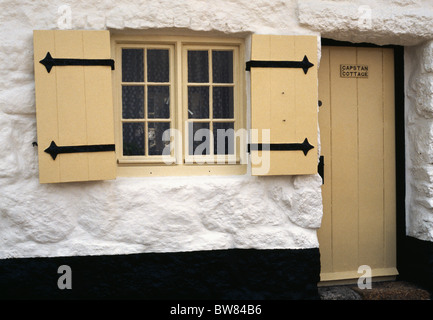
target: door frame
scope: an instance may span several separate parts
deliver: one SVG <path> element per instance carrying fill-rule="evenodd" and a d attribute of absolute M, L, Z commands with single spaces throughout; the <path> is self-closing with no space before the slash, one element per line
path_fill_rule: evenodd
<path fill-rule="evenodd" d="M 405 196 L 406 198 L 405 152 L 406 148 L 405 143 L 405 97 L 404 74 L 404 47 L 396 45 L 386 45 L 382 46 L 369 43 L 355 43 L 344 41 L 339 41 L 327 38 L 321 38 L 321 46 L 359 47 L 386 48 L 392 48 L 394 51 L 394 81 L 395 103 L 395 134 L 396 188 L 396 258 L 397 256 L 396 266 L 399 273 L 398 278 L 405 278 L 404 272 L 407 262 L 405 250 L 406 228 L 406 205 Z"/>

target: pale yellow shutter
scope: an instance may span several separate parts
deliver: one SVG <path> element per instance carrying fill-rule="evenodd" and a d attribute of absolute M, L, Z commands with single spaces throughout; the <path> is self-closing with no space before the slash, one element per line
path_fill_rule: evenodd
<path fill-rule="evenodd" d="M 81 181 L 114 179 L 116 175 L 116 160 L 114 148 L 114 129 L 111 73 L 113 68 L 110 52 L 110 37 L 108 31 L 93 31 L 39 30 L 34 32 L 34 60 L 37 130 L 39 165 L 39 179 L 41 183 Z M 39 61 L 51 58 L 63 65 L 55 65 L 50 69 Z M 58 146 L 61 153 L 53 156 L 47 150 L 53 142 Z M 80 61 L 88 61 L 86 65 Z"/>
<path fill-rule="evenodd" d="M 294 36 L 252 35 L 251 60 L 246 65 L 251 74 L 251 129 L 250 149 L 253 175 L 282 175 L 313 174 L 317 173 L 318 159 L 317 147 L 318 133 L 318 121 L 317 42 L 317 36 Z"/>

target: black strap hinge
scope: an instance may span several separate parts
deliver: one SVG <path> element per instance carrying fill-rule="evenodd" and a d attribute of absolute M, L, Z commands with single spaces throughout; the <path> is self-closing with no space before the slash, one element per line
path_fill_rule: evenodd
<path fill-rule="evenodd" d="M 53 58 L 48 51 L 45 58 L 39 61 L 42 65 L 43 64 L 46 68 L 49 74 L 53 66 L 106 66 L 110 66 L 112 71 L 114 68 L 114 59 L 83 59 L 61 58 Z"/>
<path fill-rule="evenodd" d="M 301 143 L 270 143 L 266 144 L 260 143 L 252 144 L 248 144 L 248 154 L 252 151 L 294 151 L 298 150 L 303 151 L 304 155 L 306 156 L 309 150 L 313 149 L 314 147 L 309 143 L 307 138 L 305 138 L 305 140 Z"/>
<path fill-rule="evenodd" d="M 95 145 L 90 145 L 68 146 L 57 146 L 55 142 L 53 140 L 50 145 L 47 149 L 43 150 L 47 153 L 50 154 L 53 159 L 54 160 L 55 160 L 58 154 L 67 153 L 79 153 L 96 152 L 115 151 L 115 145 L 113 144 Z"/>
<path fill-rule="evenodd" d="M 271 61 L 253 60 L 246 62 L 246 71 L 250 71 L 251 69 L 255 67 L 260 68 L 299 68 L 303 69 L 304 73 L 307 74 L 309 68 L 315 65 L 308 61 L 308 59 L 306 55 L 305 55 L 302 61 Z"/>

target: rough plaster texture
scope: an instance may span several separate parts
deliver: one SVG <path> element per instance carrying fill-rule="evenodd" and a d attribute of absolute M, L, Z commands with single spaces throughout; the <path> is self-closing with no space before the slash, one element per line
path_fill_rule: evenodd
<path fill-rule="evenodd" d="M 391 44 L 408 46 L 417 44 L 433 38 L 433 2 L 429 0 L 384 0 L 380 1 L 360 0 L 335 1 L 329 0 L 321 1 L 313 0 L 298 0 L 298 8 L 300 25 L 319 32 L 322 37 L 328 37 L 336 40 L 356 42 L 367 42 L 382 45 Z"/>
<path fill-rule="evenodd" d="M 320 179 L 312 178 L 307 185 L 299 178 L 257 178 L 240 176 L 236 177 L 196 177 L 120 178 L 114 181 L 52 185 L 40 185 L 35 177 L 24 180 L 10 180 L 10 184 L 1 186 L 2 199 L 0 226 L 2 233 L 1 250 L 3 257 L 30 256 L 112 254 L 130 252 L 163 252 L 239 248 L 293 248 L 318 247 L 315 231 L 320 225 L 321 216 Z M 293 210 L 294 203 L 306 191 L 311 198 L 303 201 L 302 210 Z M 306 218 L 300 219 L 302 213 Z"/>
<path fill-rule="evenodd" d="M 406 115 L 406 134 L 407 190 L 408 195 L 407 199 L 406 208 L 407 215 L 406 218 L 408 235 L 424 240 L 433 241 L 433 41 L 428 41 L 418 46 L 406 49 L 406 67 L 408 74 L 406 83 L 407 89 L 406 104 L 410 104 L 411 108 L 407 108 Z"/>
<path fill-rule="evenodd" d="M 37 140 L 34 95 L 32 30 L 37 29 L 108 29 L 114 32 L 134 32 L 170 34 L 215 34 L 247 37 L 252 33 L 273 34 L 305 34 L 322 35 L 334 39 L 417 46 L 406 51 L 417 60 L 411 64 L 408 99 L 408 152 L 412 161 L 410 186 L 414 195 L 408 205 L 414 212 L 410 216 L 411 232 L 422 238 L 433 238 L 432 200 L 433 178 L 431 142 L 433 138 L 432 111 L 433 56 L 431 43 L 422 42 L 433 38 L 431 0 L 369 1 L 309 1 L 241 0 L 202 1 L 158 0 L 135 2 L 117 0 L 95 1 L 71 0 L 60 3 L 53 1 L 19 1 L 3 0 L 0 4 L 0 167 L 0 258 L 19 257 L 105 254 L 202 250 L 237 248 L 318 248 L 316 231 L 320 226 L 322 213 L 320 176 L 304 176 L 256 178 L 251 176 L 207 177 L 121 178 L 114 181 L 44 185 L 38 183 L 37 152 L 31 143 Z M 372 10 L 371 24 L 359 23 L 359 7 L 367 4 Z M 70 21 L 64 19 L 62 5 L 71 11 Z"/>

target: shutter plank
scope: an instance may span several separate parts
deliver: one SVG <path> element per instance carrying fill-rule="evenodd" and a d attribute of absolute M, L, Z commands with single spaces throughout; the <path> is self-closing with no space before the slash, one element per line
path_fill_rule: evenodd
<path fill-rule="evenodd" d="M 53 162 L 51 156 L 43 151 L 50 145 L 52 140 L 58 141 L 57 97 L 56 78 L 55 71 L 51 74 L 47 73 L 46 68 L 38 62 L 45 57 L 47 51 L 55 52 L 55 44 L 54 31 L 44 31 L 34 30 L 34 62 L 35 82 L 36 114 L 37 122 L 38 157 L 39 169 L 39 179 L 41 183 L 48 183 L 60 181 L 60 166 L 59 162 Z"/>
<path fill-rule="evenodd" d="M 313 174 L 317 173 L 318 159 L 319 155 L 318 140 L 318 73 L 317 68 L 318 64 L 317 55 L 317 37 L 305 36 L 297 36 L 295 39 L 295 52 L 296 60 L 302 60 L 306 54 L 310 62 L 315 65 L 308 70 L 307 76 L 299 68 L 295 80 L 295 84 L 296 100 L 295 104 L 296 112 L 296 141 L 302 142 L 307 136 L 309 143 L 315 147 L 305 156 L 300 152 L 296 153 L 294 161 L 299 167 L 296 170 L 305 174 Z"/>
<path fill-rule="evenodd" d="M 293 119 L 296 119 L 296 95 L 295 88 L 296 70 L 283 68 L 271 68 L 271 87 L 273 91 L 270 102 L 271 126 L 271 143 L 294 143 L 298 142 L 296 138 L 296 126 L 293 125 Z M 270 60 L 275 61 L 291 61 L 296 60 L 295 53 L 295 44 L 294 37 L 280 36 L 272 36 L 270 45 L 271 49 Z M 292 167 L 295 163 L 290 164 L 289 161 L 299 152 L 283 151 L 272 151 L 270 154 L 270 175 L 277 175 L 289 173 L 289 165 Z"/>
<path fill-rule="evenodd" d="M 113 106 L 112 95 L 111 68 L 100 66 L 89 66 L 84 69 L 85 93 L 86 102 L 87 136 L 88 144 L 92 145 L 105 144 L 112 144 L 114 140 Z M 89 176 L 89 180 L 114 179 L 116 175 L 116 158 L 114 152 L 96 152 L 88 154 Z M 101 35 L 101 31 L 87 31 L 83 33 L 84 57 L 88 59 L 110 59 L 110 48 L 109 33 L 106 32 Z"/>
<path fill-rule="evenodd" d="M 54 67 L 57 77 L 57 90 L 59 133 L 59 140 L 56 145 L 63 146 L 87 145 L 87 131 L 86 106 L 84 76 L 84 66 L 63 66 L 61 67 Z M 77 181 L 84 181 L 88 180 L 89 174 L 87 153 L 74 153 L 57 157 L 60 163 L 60 178 L 62 182 Z M 64 58 L 75 58 L 80 59 L 84 58 L 83 53 L 83 45 L 82 32 L 74 30 L 70 31 L 56 31 L 55 35 L 56 49 L 54 57 Z"/>

